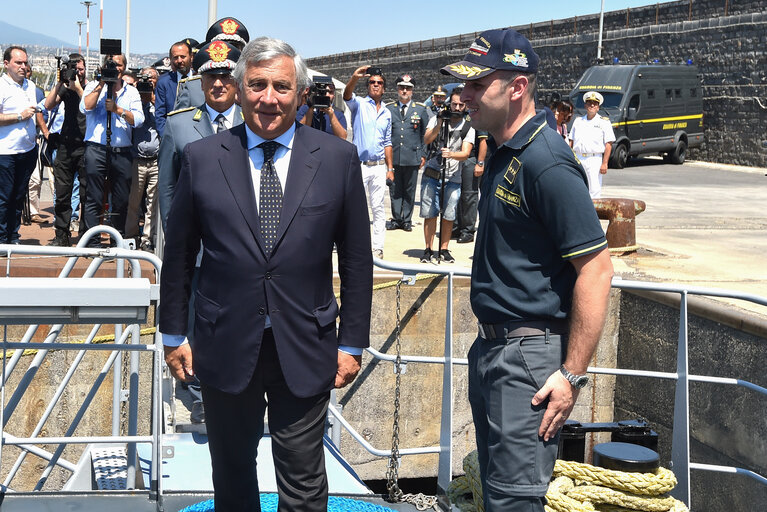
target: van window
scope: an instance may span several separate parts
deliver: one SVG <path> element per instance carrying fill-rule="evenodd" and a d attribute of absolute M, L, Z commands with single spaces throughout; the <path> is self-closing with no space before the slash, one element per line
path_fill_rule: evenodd
<path fill-rule="evenodd" d="M 647 91 L 647 95 L 648 99 L 652 99 L 655 97 L 654 90 L 655 89 L 648 89 Z"/>
<path fill-rule="evenodd" d="M 680 98 L 682 97 L 681 89 L 675 89 L 674 93 L 675 97 Z"/>
<path fill-rule="evenodd" d="M 671 89 L 667 89 L 665 90 L 666 98 L 668 99 L 672 99 L 672 91 Z"/>
<path fill-rule="evenodd" d="M 637 110 L 638 111 L 639 110 L 640 102 L 640 94 L 636 94 L 631 97 L 628 106 L 629 109 L 633 108 Z"/>
<path fill-rule="evenodd" d="M 617 108 L 621 104 L 623 97 L 623 93 L 605 92 L 600 92 L 604 99 L 601 108 Z M 583 99 L 583 94 L 578 93 L 575 97 L 571 97 L 571 102 L 574 104 L 575 108 L 583 109 L 585 106 Z"/>
<path fill-rule="evenodd" d="M 697 89 L 695 88 L 691 88 L 690 91 L 690 97 L 697 97 Z"/>

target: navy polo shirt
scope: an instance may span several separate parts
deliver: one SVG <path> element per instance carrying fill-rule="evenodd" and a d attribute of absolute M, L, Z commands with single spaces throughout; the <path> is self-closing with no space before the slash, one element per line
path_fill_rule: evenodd
<path fill-rule="evenodd" d="M 481 323 L 499 323 L 516 320 L 568 319 L 572 301 L 572 292 L 576 277 L 575 269 L 568 260 L 607 248 L 606 239 L 589 194 L 586 175 L 570 148 L 558 133 L 547 126 L 545 112 L 540 112 L 532 118 L 508 141 L 498 148 L 491 140 L 489 147 L 492 154 L 483 177 L 479 207 L 479 224 L 475 246 L 471 288 L 471 304 L 475 315 Z"/>

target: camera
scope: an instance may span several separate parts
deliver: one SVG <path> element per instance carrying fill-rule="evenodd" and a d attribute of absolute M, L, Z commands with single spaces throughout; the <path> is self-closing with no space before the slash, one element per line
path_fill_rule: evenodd
<path fill-rule="evenodd" d="M 435 114 L 441 119 L 447 119 L 458 118 L 464 115 L 464 113 L 459 111 L 453 111 L 449 105 L 444 104 L 439 106 Z"/>
<path fill-rule="evenodd" d="M 63 55 L 59 56 L 55 56 L 57 63 L 57 67 L 59 74 L 59 79 L 62 83 L 67 84 L 71 81 L 75 79 L 77 75 L 76 63 L 71 61 L 67 55 Z"/>
<path fill-rule="evenodd" d="M 367 74 L 371 76 L 383 76 L 382 70 L 381 67 L 374 67 L 372 66 L 367 68 L 366 73 Z"/>
<path fill-rule="evenodd" d="M 324 109 L 330 107 L 333 99 L 327 95 L 328 92 L 334 90 L 334 85 L 331 78 L 327 76 L 315 76 L 309 92 L 309 105 L 316 109 Z"/>
<path fill-rule="evenodd" d="M 142 74 L 140 73 L 136 75 L 137 80 L 136 87 L 139 93 L 152 93 L 154 89 L 151 80 L 151 75 L 147 74 Z"/>
<path fill-rule="evenodd" d="M 104 65 L 97 69 L 95 75 L 95 79 L 109 84 L 113 84 L 117 82 L 119 77 L 119 72 L 117 68 L 117 65 L 113 59 L 110 58 L 105 61 Z M 100 39 L 100 53 L 104 55 L 108 55 L 112 56 L 121 54 L 121 41 L 117 39 Z"/>

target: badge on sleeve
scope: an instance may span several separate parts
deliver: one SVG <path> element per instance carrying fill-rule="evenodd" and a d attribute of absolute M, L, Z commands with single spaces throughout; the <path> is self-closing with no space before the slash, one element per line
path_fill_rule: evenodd
<path fill-rule="evenodd" d="M 504 179 L 510 186 L 513 185 L 517 174 L 521 168 L 522 164 L 516 157 L 513 157 L 504 175 Z"/>

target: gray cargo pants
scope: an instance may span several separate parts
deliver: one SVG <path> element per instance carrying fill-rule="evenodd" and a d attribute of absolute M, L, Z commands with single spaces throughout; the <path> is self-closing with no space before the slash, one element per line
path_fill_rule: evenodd
<path fill-rule="evenodd" d="M 531 404 L 532 397 L 543 385 L 548 377 L 558 369 L 564 359 L 568 337 L 553 334 L 536 336 L 493 339 L 477 338 L 469 352 L 469 397 L 475 428 L 485 508 L 485 512 L 544 512 L 544 498 L 557 455 L 559 435 L 546 442 L 537 434 L 548 400 L 536 407 Z"/>

